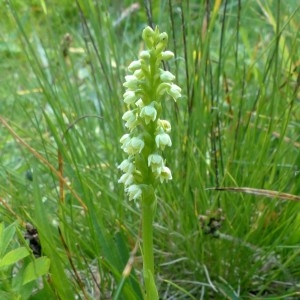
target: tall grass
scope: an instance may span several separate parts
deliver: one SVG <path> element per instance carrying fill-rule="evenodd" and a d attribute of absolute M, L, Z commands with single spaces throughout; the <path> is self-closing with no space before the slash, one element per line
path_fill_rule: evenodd
<path fill-rule="evenodd" d="M 294 1 L 177 1 L 147 1 L 133 4 L 129 1 L 77 1 L 73 3 L 36 1 L 26 5 L 18 1 L 8 1 L 3 18 L 3 46 L 0 53 L 3 72 L 0 109 L 1 121 L 1 203 L 1 222 L 10 223 L 17 217 L 21 224 L 30 221 L 38 230 L 43 252 L 51 261 L 49 276 L 45 277 L 42 286 L 37 284 L 32 299 L 41 299 L 47 295 L 48 299 L 93 299 L 97 298 L 142 299 L 141 262 L 139 249 L 135 247 L 140 237 L 140 203 L 128 202 L 118 181 L 120 175 L 116 167 L 123 159 L 119 139 L 123 133 L 121 117 L 125 110 L 122 102 L 123 82 L 127 66 L 142 48 L 141 31 L 150 22 L 169 34 L 169 46 L 177 58 L 164 67 L 176 74 L 184 95 L 178 103 L 166 102 L 167 119 L 172 123 L 172 150 L 167 151 L 166 158 L 173 172 L 173 181 L 160 188 L 154 232 L 155 257 L 158 285 L 161 299 L 229 299 L 248 298 L 297 299 L 299 295 L 299 205 L 298 200 L 284 200 L 280 195 L 268 197 L 242 193 L 251 189 L 262 189 L 299 195 L 299 110 L 297 102 L 299 98 L 299 5 Z M 210 188 L 249 188 L 237 192 L 212 190 Z M 130 269 L 130 276 L 121 275 L 126 266 Z"/>

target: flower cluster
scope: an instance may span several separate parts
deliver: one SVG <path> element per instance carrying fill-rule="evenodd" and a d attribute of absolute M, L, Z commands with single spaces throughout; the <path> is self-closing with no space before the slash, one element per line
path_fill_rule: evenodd
<path fill-rule="evenodd" d="M 129 132 L 123 135 L 120 140 L 124 152 L 128 154 L 128 158 L 123 161 L 118 167 L 124 173 L 119 180 L 119 183 L 123 183 L 130 199 L 138 199 L 142 197 L 145 190 L 144 186 L 151 185 L 154 187 L 157 181 L 163 182 L 172 179 L 171 171 L 165 164 L 162 154 L 166 146 L 170 147 L 172 144 L 169 134 L 171 130 L 171 126 L 169 122 L 160 118 L 162 108 L 161 103 L 163 96 L 168 95 L 172 97 L 175 102 L 181 95 L 181 91 L 180 87 L 173 83 L 175 77 L 171 72 L 161 69 L 162 61 L 167 61 L 175 56 L 171 51 L 165 51 L 168 39 L 167 33 L 159 33 L 158 27 L 154 30 L 147 26 L 143 31 L 142 37 L 148 50 L 140 51 L 139 60 L 134 61 L 127 67 L 131 74 L 126 76 L 124 86 L 126 90 L 123 96 L 128 109 L 124 114 L 122 118 L 125 122 L 125 126 Z"/>

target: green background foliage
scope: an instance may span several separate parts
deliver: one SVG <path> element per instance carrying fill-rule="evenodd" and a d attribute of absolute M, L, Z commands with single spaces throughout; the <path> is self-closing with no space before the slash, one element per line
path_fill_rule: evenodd
<path fill-rule="evenodd" d="M 151 1 L 151 11 L 149 1 L 26 1 L 6 1 L 1 12 L 1 36 L 0 49 L 1 79 L 0 176 L 1 222 L 8 225 L 18 219 L 20 238 L 14 238 L 14 248 L 25 246 L 21 234 L 23 222 L 31 222 L 38 230 L 44 257 L 50 258 L 50 271 L 32 291 L 30 299 L 95 299 L 99 296 L 118 299 L 141 299 L 142 292 L 140 251 L 136 250 L 130 277 L 123 277 L 122 273 L 139 238 L 141 220 L 139 203 L 129 202 L 117 181 L 120 176 L 117 166 L 123 159 L 119 141 L 124 131 L 121 117 L 126 109 L 122 101 L 124 75 L 128 65 L 144 47 L 141 38 L 142 29 L 151 21 L 169 35 L 169 49 L 175 53 L 175 59 L 164 66 L 177 76 L 176 83 L 183 88 L 183 97 L 176 103 L 165 101 L 163 118 L 171 120 L 173 147 L 166 150 L 166 159 L 173 175 L 173 181 L 158 188 L 158 203 L 154 227 L 155 260 L 159 292 L 162 299 L 298 299 L 300 290 L 299 203 L 276 196 L 267 197 L 244 193 L 208 189 L 218 187 L 246 187 L 299 195 L 299 57 L 300 7 L 298 1 L 228 1 Z M 62 156 L 64 177 L 71 187 L 64 186 L 64 202 L 60 196 L 58 169 L 58 153 Z M 15 134 L 9 131 L 2 120 L 8 122 Z M 40 154 L 48 163 L 41 161 Z"/>

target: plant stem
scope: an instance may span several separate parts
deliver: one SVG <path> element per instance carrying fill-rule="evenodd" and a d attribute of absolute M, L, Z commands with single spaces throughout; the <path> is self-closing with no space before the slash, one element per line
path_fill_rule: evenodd
<path fill-rule="evenodd" d="M 145 300 L 158 300 L 158 294 L 157 289 L 155 284 L 154 273 L 154 266 L 153 243 L 153 215 L 154 217 L 153 203 L 149 203 L 148 201 L 143 201 L 142 214 L 142 229 L 143 251 L 143 268 L 145 287 L 146 291 Z"/>

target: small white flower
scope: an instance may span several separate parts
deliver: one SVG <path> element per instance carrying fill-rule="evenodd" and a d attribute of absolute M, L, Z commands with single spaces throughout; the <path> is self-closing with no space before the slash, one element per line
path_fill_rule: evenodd
<path fill-rule="evenodd" d="M 164 133 L 158 133 L 160 134 L 156 135 L 155 139 L 157 147 L 158 148 L 162 150 L 164 150 L 165 146 L 171 146 L 172 144 L 170 136 L 166 133 L 162 132 Z"/>
<path fill-rule="evenodd" d="M 133 72 L 141 68 L 141 61 L 139 60 L 135 60 L 137 61 L 132 61 L 128 67 L 128 70 L 131 72 Z"/>
<path fill-rule="evenodd" d="M 129 110 L 130 111 L 127 111 L 123 114 L 122 119 L 126 121 L 131 120 L 129 119 L 135 118 L 135 115 L 133 111 Z"/>
<path fill-rule="evenodd" d="M 136 96 L 134 91 L 127 90 L 123 95 L 124 99 L 123 101 L 127 104 L 130 105 L 134 103 L 136 101 L 137 97 L 138 96 Z"/>
<path fill-rule="evenodd" d="M 148 156 L 148 166 L 151 167 L 152 172 L 157 174 L 159 175 L 161 173 L 162 169 L 164 166 L 163 158 L 160 155 L 156 154 L 152 154 Z"/>
<path fill-rule="evenodd" d="M 125 112 L 123 116 L 122 117 L 123 120 L 126 121 L 125 126 L 130 130 L 134 128 L 138 123 L 138 119 L 137 121 L 136 115 L 133 111 L 129 110 L 130 111 Z"/>
<path fill-rule="evenodd" d="M 129 142 L 125 144 L 123 148 L 124 152 L 128 153 L 129 155 L 133 155 L 141 152 L 144 147 L 144 141 L 141 139 L 136 137 L 132 137 Z"/>
<path fill-rule="evenodd" d="M 166 82 L 163 82 L 158 86 L 157 91 L 158 96 L 162 96 L 166 91 L 174 100 L 175 102 L 180 96 L 181 98 L 181 88 L 175 84 Z"/>
<path fill-rule="evenodd" d="M 145 106 L 141 109 L 140 116 L 142 118 L 144 118 L 146 124 L 149 124 L 151 120 L 154 121 L 155 121 L 157 115 L 157 111 L 156 110 L 153 106 L 149 105 L 150 106 Z"/>
<path fill-rule="evenodd" d="M 174 80 L 175 78 L 175 77 L 171 72 L 167 71 L 161 70 L 160 79 L 164 82 L 170 82 Z"/>
<path fill-rule="evenodd" d="M 126 186 L 131 185 L 133 182 L 134 177 L 133 177 L 132 173 L 124 173 L 120 178 L 118 181 L 118 183 L 122 183 Z"/>
<path fill-rule="evenodd" d="M 142 99 L 141 98 L 139 99 L 135 102 L 135 105 L 139 107 L 140 108 L 144 107 L 144 104 Z"/>
<path fill-rule="evenodd" d="M 139 82 L 137 77 L 133 75 L 129 75 L 125 76 L 125 81 L 127 82 L 123 83 L 123 86 L 127 88 L 132 90 L 136 90 L 138 88 L 138 84 Z"/>
<path fill-rule="evenodd" d="M 159 119 L 157 122 L 158 127 L 158 131 L 160 131 L 160 129 L 164 132 L 168 133 L 171 132 L 171 125 L 167 120 L 163 120 Z"/>
<path fill-rule="evenodd" d="M 123 146 L 127 144 L 131 139 L 130 134 L 125 134 L 120 138 L 120 142 Z"/>
<path fill-rule="evenodd" d="M 175 84 L 172 84 L 170 89 L 168 91 L 167 89 L 167 93 L 174 99 L 175 102 L 180 96 L 181 98 L 181 88 Z"/>
<path fill-rule="evenodd" d="M 157 88 L 157 95 L 160 96 L 161 96 L 167 91 L 171 88 L 171 84 L 166 82 L 164 82 L 160 84 L 159 85 Z"/>
<path fill-rule="evenodd" d="M 120 169 L 124 172 L 131 173 L 134 171 L 135 167 L 133 163 L 128 159 L 125 159 L 125 160 L 121 162 L 121 164 L 117 167 Z"/>
<path fill-rule="evenodd" d="M 167 180 L 171 180 L 172 178 L 171 170 L 168 167 L 164 166 L 160 175 L 160 182 L 163 183 L 165 179 L 167 182 Z"/>
<path fill-rule="evenodd" d="M 135 200 L 141 198 L 142 194 L 142 190 L 139 185 L 134 184 L 125 189 L 125 193 L 126 191 L 129 195 L 129 200 Z"/>
<path fill-rule="evenodd" d="M 174 57 L 174 53 L 170 51 L 164 51 L 160 54 L 162 54 L 162 59 L 164 60 L 168 60 Z"/>

